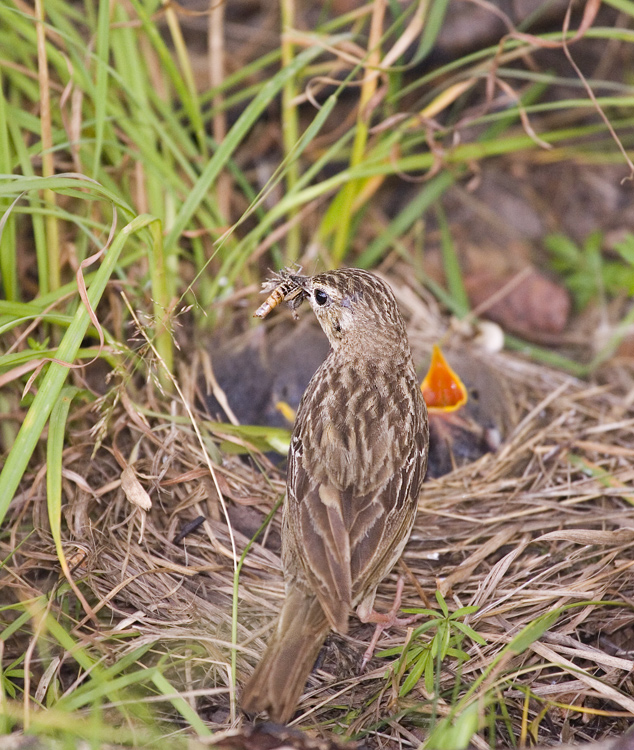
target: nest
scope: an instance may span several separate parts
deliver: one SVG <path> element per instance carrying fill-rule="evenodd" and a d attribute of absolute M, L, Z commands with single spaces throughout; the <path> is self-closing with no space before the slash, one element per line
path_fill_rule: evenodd
<path fill-rule="evenodd" d="M 422 681 L 401 698 L 393 659 L 375 657 L 362 675 L 357 668 L 373 629 L 352 617 L 349 637 L 330 637 L 311 676 L 295 724 L 362 738 L 368 745 L 414 746 L 428 735 L 430 719 L 449 715 L 451 704 L 476 684 L 472 699 L 491 720 L 471 741 L 476 748 L 512 746 L 511 734 L 550 744 L 603 738 L 624 732 L 634 712 L 634 611 L 634 490 L 634 413 L 628 397 L 629 381 L 614 369 L 604 371 L 602 381 L 590 384 L 508 354 L 486 355 L 487 362 L 505 382 L 517 412 L 517 424 L 500 449 L 424 485 L 416 524 L 400 565 L 379 587 L 375 608 L 389 610 L 400 574 L 406 578 L 402 607 L 439 607 L 433 593 L 440 591 L 450 609 L 478 607 L 462 619 L 486 641 L 483 645 L 465 638 L 460 647 L 470 655 L 462 664 L 447 656 L 438 674 L 432 695 Z M 113 388 L 99 414 L 101 421 L 89 431 L 90 414 L 81 414 L 65 456 L 64 542 L 76 583 L 89 597 L 95 620 L 86 615 L 77 628 L 103 656 L 128 654 L 145 644 L 152 647 L 145 659 L 169 661 L 164 671 L 215 730 L 240 724 L 239 691 L 263 650 L 283 599 L 279 509 L 252 544 L 252 538 L 284 494 L 284 475 L 257 452 L 248 459 L 225 451 L 223 441 L 245 442 L 198 414 L 200 438 L 176 404 L 171 415 L 143 416 L 140 392 L 131 399 L 122 385 L 113 406 Z M 33 476 L 33 484 L 15 501 L 13 538 L 12 581 L 28 581 L 32 592 L 52 587 L 59 571 L 48 528 L 41 477 Z M 393 283 L 406 313 L 415 357 L 421 359 L 434 341 L 447 335 L 447 326 L 431 301 Z M 508 647 L 527 626 L 555 613 L 523 650 L 509 652 Z M 412 628 L 384 632 L 378 649 L 403 646 Z M 190 364 L 178 376 L 191 395 L 202 375 Z M 135 502 L 135 481 L 151 497 L 151 508 L 145 512 Z M 23 539 L 26 514 L 32 515 L 35 534 Z M 238 684 L 232 682 L 232 653 Z M 241 564 L 236 600 L 233 588 Z"/>

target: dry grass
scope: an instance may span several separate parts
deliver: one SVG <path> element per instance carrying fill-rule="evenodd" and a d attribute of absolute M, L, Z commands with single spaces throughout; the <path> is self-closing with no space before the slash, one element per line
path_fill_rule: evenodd
<path fill-rule="evenodd" d="M 533 739 L 548 743 L 597 739 L 624 732 L 634 712 L 634 611 L 634 491 L 634 415 L 624 375 L 613 366 L 604 371 L 602 382 L 590 384 L 501 353 L 486 359 L 506 380 L 521 414 L 518 426 L 499 451 L 425 485 L 416 526 L 401 565 L 406 581 L 403 607 L 436 606 L 433 593 L 439 588 L 451 609 L 477 604 L 465 621 L 487 640 L 484 647 L 464 640 L 470 658 L 460 668 L 452 657 L 445 659 L 432 696 L 421 684 L 400 700 L 391 660 L 375 659 L 361 676 L 357 666 L 372 629 L 353 619 L 349 638 L 332 637 L 302 699 L 297 725 L 363 738 L 373 746 L 412 746 L 427 736 L 429 717 L 443 718 L 475 684 L 471 700 L 482 714 L 481 731 L 471 739 L 476 748 L 513 746 Z M 74 608 L 72 596 L 59 596 L 51 606 L 77 619 L 74 635 L 108 663 L 150 643 L 145 663 L 162 663 L 167 678 L 214 729 L 228 729 L 239 724 L 238 690 L 262 651 L 283 596 L 279 551 L 279 511 L 245 557 L 238 592 L 236 685 L 232 684 L 232 606 L 236 563 L 257 528 L 283 493 L 283 476 L 262 456 L 248 462 L 217 448 L 223 439 L 238 440 L 199 420 L 205 450 L 214 462 L 212 479 L 200 444 L 180 402 L 161 396 L 152 380 L 139 389 L 116 384 L 95 410 L 78 412 L 64 463 L 66 555 L 82 550 L 87 554 L 72 575 L 91 601 L 96 621 Z M 43 472 L 35 471 L 26 479 L 13 507 L 12 533 L 3 541 L 4 585 L 21 602 L 53 588 L 60 573 L 46 518 Z M 447 331 L 435 306 L 392 277 L 409 320 L 413 348 L 418 358 Z M 550 628 L 520 653 L 508 652 L 508 644 L 531 622 L 554 610 L 560 613 Z M 129 464 L 153 503 L 147 514 L 130 502 L 129 480 L 122 488 L 122 468 Z M 187 399 L 194 403 L 195 384 L 202 377 L 191 364 L 182 363 L 180 377 Z M 376 607 L 388 609 L 395 591 L 396 571 L 380 586 Z M 408 633 L 396 630 L 383 635 L 379 648 L 403 646 Z M 55 673 L 65 689 L 77 676 L 63 659 Z M 25 648 L 20 631 L 5 642 L 5 659 Z M 32 658 L 33 687 L 45 678 L 46 659 Z M 201 515 L 205 522 L 176 543 L 177 534 Z M 450 333 L 454 345 L 469 346 Z"/>

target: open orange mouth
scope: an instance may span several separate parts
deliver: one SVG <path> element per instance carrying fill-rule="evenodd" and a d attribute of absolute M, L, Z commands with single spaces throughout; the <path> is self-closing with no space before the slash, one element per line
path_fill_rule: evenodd
<path fill-rule="evenodd" d="M 436 412 L 450 412 L 455 411 L 467 403 L 468 395 L 466 388 L 460 378 L 447 362 L 438 346 L 434 345 L 432 351 L 431 362 L 427 373 L 421 384 L 421 390 L 429 411 Z"/>

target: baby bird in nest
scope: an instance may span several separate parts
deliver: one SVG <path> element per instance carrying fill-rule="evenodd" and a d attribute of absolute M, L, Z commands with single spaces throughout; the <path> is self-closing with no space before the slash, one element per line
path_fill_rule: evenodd
<path fill-rule="evenodd" d="M 281 614 L 263 657 L 243 691 L 242 706 L 246 712 L 267 711 L 272 720 L 285 723 L 292 717 L 308 676 L 330 630 L 345 635 L 353 608 L 364 622 L 384 622 L 390 618 L 372 611 L 377 588 L 401 555 L 414 523 L 418 498 L 426 470 L 428 450 L 428 422 L 426 408 L 417 379 L 404 324 L 390 287 L 375 275 L 359 269 L 343 269 L 310 276 L 283 271 L 269 288 L 271 295 L 255 314 L 262 318 L 284 299 L 294 310 L 307 299 L 332 347 L 310 382 L 299 405 L 291 439 L 282 527 L 282 556 L 286 595 Z"/>

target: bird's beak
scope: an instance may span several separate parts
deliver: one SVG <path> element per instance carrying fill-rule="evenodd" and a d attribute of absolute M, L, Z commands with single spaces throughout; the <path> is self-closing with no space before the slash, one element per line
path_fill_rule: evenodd
<path fill-rule="evenodd" d="M 308 283 L 310 281 L 309 277 L 293 275 L 288 278 L 296 285 L 285 295 L 285 301 L 293 312 L 294 313 L 304 300 L 309 296 Z"/>
<path fill-rule="evenodd" d="M 289 274 L 288 277 L 290 281 L 294 284 L 296 288 L 300 289 L 308 293 L 309 282 L 311 281 L 310 277 L 302 275 L 296 274 Z"/>
<path fill-rule="evenodd" d="M 436 412 L 449 412 L 456 411 L 467 403 L 468 397 L 468 392 L 460 378 L 447 362 L 438 346 L 434 345 L 429 369 L 421 385 L 423 396 L 429 411 Z"/>

